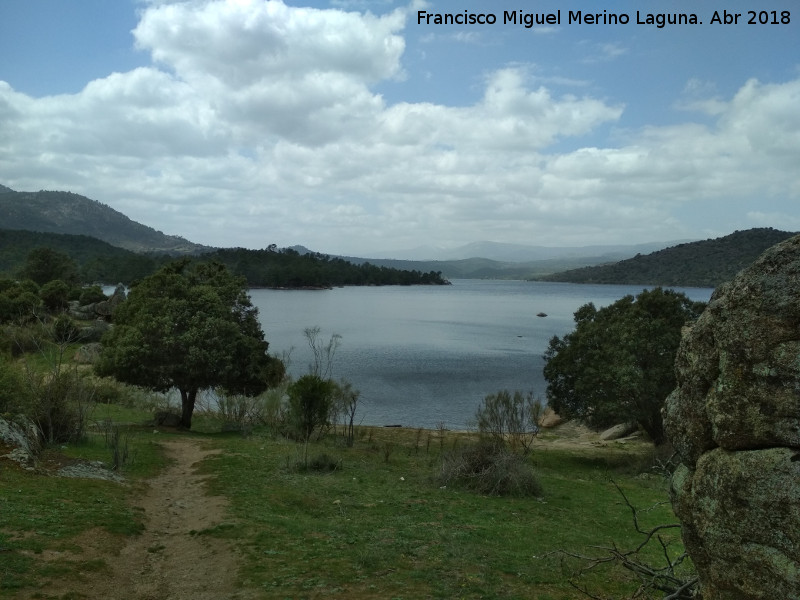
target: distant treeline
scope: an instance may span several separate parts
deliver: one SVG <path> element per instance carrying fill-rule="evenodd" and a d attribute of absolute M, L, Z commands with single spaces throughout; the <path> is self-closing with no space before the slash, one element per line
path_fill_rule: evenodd
<path fill-rule="evenodd" d="M 756 228 L 737 232 L 720 238 L 682 244 L 645 255 L 640 255 L 612 264 L 575 269 L 538 278 L 544 281 L 602 284 L 646 285 L 673 287 L 714 287 L 733 278 L 739 271 L 752 263 L 768 248 L 797 234 L 768 228 Z"/>
<path fill-rule="evenodd" d="M 288 288 L 379 285 L 440 285 L 448 283 L 439 272 L 432 271 L 425 273 L 415 270 L 402 270 L 365 263 L 357 265 L 340 258 L 332 258 L 324 254 L 314 253 L 302 254 L 291 248 L 279 249 L 273 245 L 263 250 L 251 250 L 239 248 L 217 250 L 202 257 L 216 260 L 224 264 L 235 273 L 244 276 L 250 285 L 255 287 Z"/>
<path fill-rule="evenodd" d="M 279 249 L 273 245 L 264 250 L 232 249 L 221 249 L 198 256 L 197 260 L 216 260 L 224 264 L 235 273 L 244 276 L 251 287 L 299 288 L 318 288 L 354 285 L 438 285 L 447 283 L 439 271 L 424 273 L 414 270 L 402 270 L 368 264 L 355 265 L 345 260 L 314 253 L 302 254 L 292 249 Z M 151 274 L 175 257 L 157 253 L 139 254 L 120 248 L 89 236 L 0 229 L 0 274 L 9 277 L 16 277 L 21 271 L 30 252 L 36 248 L 47 247 L 69 256 L 77 265 L 80 280 L 85 283 L 129 284 Z"/>

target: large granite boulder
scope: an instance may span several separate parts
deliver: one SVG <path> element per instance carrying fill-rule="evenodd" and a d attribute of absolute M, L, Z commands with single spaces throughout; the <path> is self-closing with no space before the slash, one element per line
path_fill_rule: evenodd
<path fill-rule="evenodd" d="M 734 280 L 716 289 L 706 310 L 683 338 L 676 360 L 677 387 L 669 397 L 664 408 L 665 428 L 683 463 L 673 475 L 672 490 L 673 507 L 682 523 L 685 546 L 698 569 L 704 600 L 800 599 L 800 235 L 768 249 L 755 263 L 738 274 Z"/>

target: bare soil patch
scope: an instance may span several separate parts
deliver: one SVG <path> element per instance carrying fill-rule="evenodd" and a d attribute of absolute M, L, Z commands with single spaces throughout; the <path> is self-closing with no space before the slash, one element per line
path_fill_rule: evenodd
<path fill-rule="evenodd" d="M 76 574 L 67 581 L 57 582 L 37 591 L 39 597 L 79 597 L 112 600 L 202 600 L 232 599 L 244 600 L 253 596 L 237 587 L 238 556 L 226 541 L 197 533 L 221 523 L 225 520 L 227 500 L 223 497 L 208 495 L 203 481 L 208 477 L 197 473 L 196 465 L 208 456 L 220 451 L 204 449 L 200 442 L 187 438 L 176 438 L 162 443 L 168 457 L 174 462 L 159 475 L 149 480 L 136 504 L 143 511 L 145 528 L 141 535 L 129 539 L 120 550 L 112 536 L 96 530 L 76 541 L 80 550 L 69 557 L 76 565 L 91 564 L 99 558 L 107 567 Z"/>

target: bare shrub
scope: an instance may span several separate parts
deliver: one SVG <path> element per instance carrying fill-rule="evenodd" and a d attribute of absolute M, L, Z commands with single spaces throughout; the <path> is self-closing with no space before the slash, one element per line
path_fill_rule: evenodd
<path fill-rule="evenodd" d="M 130 452 L 128 442 L 128 433 L 116 425 L 112 430 L 110 438 L 110 447 L 112 455 L 112 469 L 118 471 L 129 462 Z"/>
<path fill-rule="evenodd" d="M 268 428 L 274 435 L 285 430 L 287 421 L 288 399 L 286 392 L 286 385 L 284 384 L 279 387 L 270 389 L 260 396 L 261 403 L 261 411 L 259 415 L 260 423 Z"/>
<path fill-rule="evenodd" d="M 287 426 L 287 398 L 286 393 L 287 385 L 283 383 L 277 387 L 268 389 L 263 393 L 255 397 L 233 394 L 226 394 L 221 388 L 215 391 L 214 400 L 208 403 L 207 410 L 214 412 L 223 422 L 223 429 L 229 431 L 240 431 L 247 434 L 256 426 L 266 426 L 272 434 L 284 433 Z"/>
<path fill-rule="evenodd" d="M 321 453 L 323 454 L 316 455 L 309 460 L 308 466 L 308 470 L 320 472 L 330 472 L 342 469 L 341 468 L 341 460 L 338 459 L 326 453 Z"/>
<path fill-rule="evenodd" d="M 337 350 L 341 343 L 342 336 L 338 334 L 332 334 L 327 344 L 320 339 L 321 328 L 318 326 L 304 328 L 304 335 L 311 350 L 313 355 L 314 363 L 309 365 L 309 373 L 318 377 L 324 380 L 330 379 L 332 375 L 334 358 Z"/>
<path fill-rule="evenodd" d="M 342 461 L 324 452 L 310 457 L 305 457 L 301 455 L 297 460 L 293 461 L 287 455 L 286 460 L 286 470 L 290 472 L 295 472 L 306 473 L 310 472 L 325 473 L 331 473 L 342 469 Z"/>
<path fill-rule="evenodd" d="M 384 442 L 382 447 L 382 451 L 384 458 L 384 462 L 388 464 L 390 462 L 390 458 L 394 450 L 394 444 L 389 441 Z"/>
<path fill-rule="evenodd" d="M 438 436 L 440 448 L 440 455 L 444 450 L 445 439 L 447 430 L 446 425 L 444 421 L 439 421 L 436 425 L 436 429 Z"/>
<path fill-rule="evenodd" d="M 243 430 L 252 426 L 253 423 L 260 420 L 260 403 L 258 398 L 235 394 L 230 395 L 224 394 L 219 394 L 217 400 L 217 412 L 219 416 L 224 422 L 227 429 Z"/>
<path fill-rule="evenodd" d="M 519 454 L 510 452 L 505 445 L 482 441 L 477 444 L 461 447 L 443 455 L 440 472 L 437 479 L 439 486 L 452 486 L 488 495 L 505 496 L 541 496 L 542 492 L 541 485 L 536 477 L 532 466 Z"/>
<path fill-rule="evenodd" d="M 337 416 L 337 420 L 341 416 L 344 426 L 344 436 L 347 447 L 353 447 L 355 439 L 355 417 L 359 405 L 360 391 L 353 389 L 352 384 L 345 379 L 341 379 L 336 385 L 334 393 L 334 402 L 333 411 Z"/>
<path fill-rule="evenodd" d="M 423 432 L 423 428 L 418 428 L 416 431 L 415 437 L 414 450 L 414 454 L 417 455 L 419 451 L 420 444 Z"/>
<path fill-rule="evenodd" d="M 480 435 L 488 439 L 494 444 L 507 444 L 514 451 L 520 451 L 526 454 L 531 450 L 532 444 L 539 432 L 539 420 L 543 411 L 543 406 L 540 400 L 534 398 L 532 392 L 526 395 L 519 391 L 515 391 L 513 395 L 507 390 L 503 390 L 485 397 L 481 406 L 477 409 L 475 417 Z"/>

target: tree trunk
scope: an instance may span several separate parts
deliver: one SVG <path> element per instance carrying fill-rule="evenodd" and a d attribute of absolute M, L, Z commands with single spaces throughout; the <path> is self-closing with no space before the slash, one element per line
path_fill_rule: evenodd
<path fill-rule="evenodd" d="M 194 388 L 187 390 L 180 387 L 181 400 L 182 404 L 181 413 L 180 428 L 191 429 L 191 423 L 198 389 Z"/>

